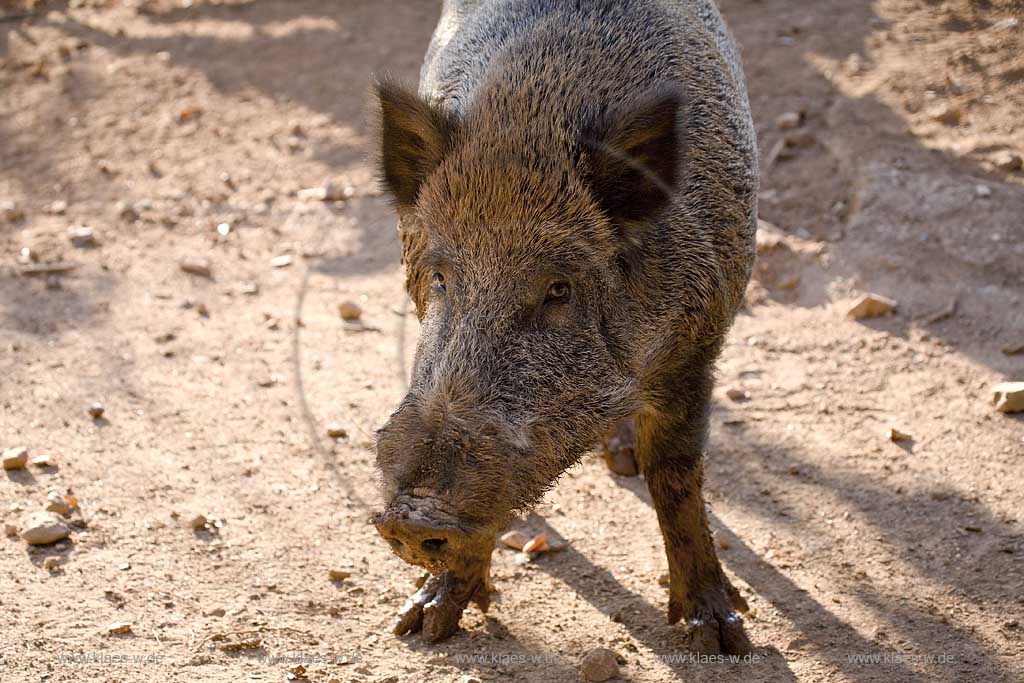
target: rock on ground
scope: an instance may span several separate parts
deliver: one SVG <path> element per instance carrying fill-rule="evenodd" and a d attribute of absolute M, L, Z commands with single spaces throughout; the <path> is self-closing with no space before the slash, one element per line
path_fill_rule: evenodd
<path fill-rule="evenodd" d="M 48 512 L 38 512 L 31 515 L 25 528 L 20 534 L 21 539 L 31 545 L 45 545 L 54 543 L 67 537 L 70 532 L 69 528 L 56 516 Z"/>
<path fill-rule="evenodd" d="M 580 672 L 584 680 L 595 683 L 609 680 L 619 675 L 619 667 L 615 653 L 608 649 L 599 647 L 592 650 L 583 657 L 580 666 Z"/>

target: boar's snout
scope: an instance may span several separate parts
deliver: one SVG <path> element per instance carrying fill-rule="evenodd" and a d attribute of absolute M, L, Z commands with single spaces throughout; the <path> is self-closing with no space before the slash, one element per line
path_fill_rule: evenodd
<path fill-rule="evenodd" d="M 448 568 L 454 562 L 460 562 L 477 554 L 480 538 L 462 528 L 456 519 L 438 508 L 434 499 L 426 497 L 399 495 L 385 511 L 375 514 L 372 520 L 378 532 L 389 544 L 397 555 L 406 562 L 423 567 L 435 572 Z"/>

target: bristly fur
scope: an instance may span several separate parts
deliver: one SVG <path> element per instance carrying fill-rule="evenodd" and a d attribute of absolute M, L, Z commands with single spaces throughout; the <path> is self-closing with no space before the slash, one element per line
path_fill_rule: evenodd
<path fill-rule="evenodd" d="M 672 578 L 669 617 L 707 621 L 728 650 L 738 643 L 724 598 L 728 588 L 711 545 L 700 491 L 714 361 L 740 304 L 753 262 L 757 183 L 756 145 L 738 54 L 711 0 L 448 0 L 426 58 L 418 93 L 386 78 L 375 87 L 380 105 L 380 174 L 399 214 L 406 285 L 422 324 L 409 394 L 379 435 L 378 460 L 387 499 L 414 488 L 437 492 L 468 526 L 490 536 L 514 511 L 529 507 L 586 451 L 625 418 L 637 420 L 638 458 L 650 486 L 665 538 Z M 571 295 L 552 303 L 546 293 L 557 282 L 569 283 Z"/>

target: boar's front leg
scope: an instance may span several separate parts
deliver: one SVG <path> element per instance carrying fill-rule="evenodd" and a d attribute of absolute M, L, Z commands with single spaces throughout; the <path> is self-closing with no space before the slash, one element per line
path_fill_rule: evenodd
<path fill-rule="evenodd" d="M 638 419 L 638 454 L 663 534 L 670 573 L 669 624 L 684 621 L 688 650 L 705 654 L 742 654 L 750 651 L 752 646 L 744 631 L 741 619 L 734 610 L 747 611 L 746 603 L 725 576 L 715 551 L 710 532 L 702 493 L 703 477 L 703 448 L 706 437 L 711 384 L 710 377 L 694 383 L 691 377 L 676 395 L 682 399 L 655 413 L 642 412 Z"/>
<path fill-rule="evenodd" d="M 448 638 L 457 631 L 462 613 L 471 601 L 477 604 L 482 611 L 486 612 L 489 606 L 491 585 L 489 577 L 490 553 L 483 559 L 476 559 L 464 562 L 459 566 L 434 575 L 428 575 L 422 586 L 405 603 L 399 613 L 399 620 L 394 629 L 397 635 L 420 632 L 425 641 L 438 642 Z"/>

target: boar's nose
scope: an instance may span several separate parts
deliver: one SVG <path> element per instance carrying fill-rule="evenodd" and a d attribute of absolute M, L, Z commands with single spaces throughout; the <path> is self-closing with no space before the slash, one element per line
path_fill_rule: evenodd
<path fill-rule="evenodd" d="M 396 553 L 405 561 L 422 566 L 440 566 L 444 564 L 447 557 L 458 543 L 458 537 L 462 534 L 456 529 L 438 525 L 421 518 L 414 518 L 385 513 L 374 520 L 379 533 L 386 539 Z"/>

